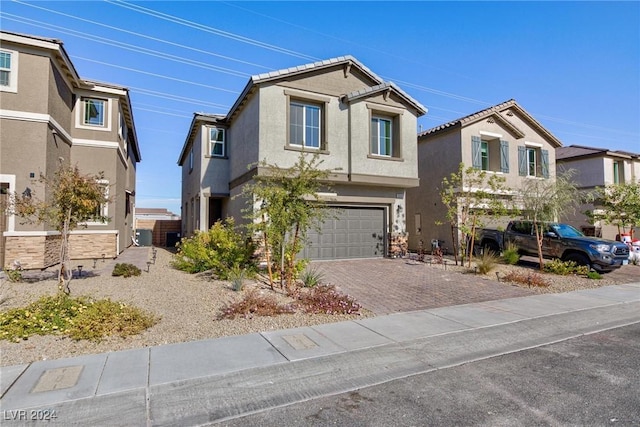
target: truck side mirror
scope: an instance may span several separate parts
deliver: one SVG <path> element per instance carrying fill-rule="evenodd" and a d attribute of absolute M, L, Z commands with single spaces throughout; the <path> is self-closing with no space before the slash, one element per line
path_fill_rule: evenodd
<path fill-rule="evenodd" d="M 544 233 L 544 237 L 551 238 L 558 238 L 558 237 L 557 233 L 550 231 Z"/>

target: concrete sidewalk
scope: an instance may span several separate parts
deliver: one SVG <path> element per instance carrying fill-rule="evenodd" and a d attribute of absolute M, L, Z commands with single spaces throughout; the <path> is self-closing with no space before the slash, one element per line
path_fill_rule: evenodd
<path fill-rule="evenodd" d="M 54 421 L 68 425 L 206 425 L 246 414 L 310 399 L 357 389 L 404 377 L 564 340 L 590 333 L 640 322 L 640 282 L 560 294 L 547 294 L 460 305 L 294 329 L 176 344 L 5 367 L 0 369 L 0 415 L 3 425 L 32 425 L 35 421 Z"/>

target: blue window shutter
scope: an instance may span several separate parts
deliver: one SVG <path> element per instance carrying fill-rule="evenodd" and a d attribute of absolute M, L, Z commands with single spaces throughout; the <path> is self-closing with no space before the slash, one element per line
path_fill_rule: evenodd
<path fill-rule="evenodd" d="M 482 168 L 481 151 L 481 138 L 477 136 L 472 136 L 472 164 L 473 168 L 480 169 Z"/>
<path fill-rule="evenodd" d="M 548 150 L 541 150 L 541 162 L 542 174 L 544 178 L 549 178 L 549 154 Z"/>
<path fill-rule="evenodd" d="M 522 176 L 526 176 L 527 174 L 527 163 L 526 150 L 525 146 L 518 146 L 518 163 L 519 175 Z"/>
<path fill-rule="evenodd" d="M 508 141 L 504 140 L 500 140 L 500 164 L 501 172 L 505 173 L 509 173 L 509 145 Z"/>

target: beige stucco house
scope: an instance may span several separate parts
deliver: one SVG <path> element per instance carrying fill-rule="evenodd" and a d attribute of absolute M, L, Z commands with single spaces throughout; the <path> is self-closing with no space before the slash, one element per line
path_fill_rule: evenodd
<path fill-rule="evenodd" d="M 573 178 L 580 190 L 587 192 L 610 185 L 616 184 L 640 182 L 640 154 L 622 151 L 576 145 L 571 145 L 559 148 L 556 152 L 556 158 L 558 171 L 572 169 L 576 172 Z M 563 220 L 573 225 L 587 234 L 614 240 L 618 237 L 618 227 L 614 225 L 607 225 L 599 221 L 591 224 L 584 212 L 588 210 L 600 209 L 596 203 L 585 204 L 576 209 L 575 214 L 565 216 Z"/>
<path fill-rule="evenodd" d="M 508 188 L 517 189 L 524 179 L 555 179 L 555 150 L 563 144 L 541 125 L 514 100 L 505 102 L 427 130 L 418 134 L 418 163 L 420 186 L 407 191 L 407 230 L 409 234 L 409 247 L 413 250 L 418 249 L 421 240 L 424 248 L 430 250 L 434 241 L 446 249 L 453 248 L 451 229 L 446 217 L 446 209 L 441 200 L 440 191 L 443 178 L 458 171 L 459 163 L 505 177 Z"/>
<path fill-rule="evenodd" d="M 301 66 L 253 76 L 227 115 L 195 114 L 178 161 L 182 169 L 182 203 L 183 235 L 188 236 L 196 230 L 207 230 L 216 220 L 230 216 L 241 222 L 246 201 L 237 197 L 256 174 L 265 172 L 255 164 L 263 160 L 284 167 L 295 164 L 301 151 L 319 153 L 323 168 L 336 170 L 331 177 L 331 189 L 319 195 L 332 206 L 339 207 L 337 218 L 328 220 L 323 224 L 321 234 L 312 234 L 305 255 L 313 259 L 334 259 L 383 256 L 389 253 L 390 238 L 405 235 L 405 191 L 418 185 L 416 134 L 417 118 L 425 113 L 426 109 L 393 83 L 386 82 L 353 57 L 345 56 Z"/>
<path fill-rule="evenodd" d="M 37 181 L 41 174 L 52 178 L 60 163 L 78 167 L 83 174 L 104 173 L 104 187 L 112 201 L 101 209 L 111 220 L 107 223 L 89 223 L 73 232 L 70 241 L 72 259 L 115 257 L 132 243 L 136 176 L 136 165 L 141 159 L 132 113 L 128 89 L 120 86 L 84 80 L 79 76 L 60 40 L 6 32 L 0 32 L 0 187 L 5 207 L 11 194 L 29 192 L 41 199 L 47 197 L 44 187 Z M 13 215 L 7 215 L 3 208 L 0 241 L 0 260 L 4 266 L 18 260 L 24 268 L 42 268 L 59 263 L 59 233 L 44 225 L 27 225 Z"/>

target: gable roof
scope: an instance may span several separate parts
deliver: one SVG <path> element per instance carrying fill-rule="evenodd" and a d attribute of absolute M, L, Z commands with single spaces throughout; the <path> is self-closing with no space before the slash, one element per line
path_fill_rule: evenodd
<path fill-rule="evenodd" d="M 225 115 L 214 114 L 204 113 L 194 113 L 193 116 L 192 121 L 189 128 L 189 132 L 187 136 L 177 162 L 179 166 L 182 166 L 186 157 L 188 151 L 192 144 L 192 141 L 202 123 L 219 124 L 224 124 L 226 117 Z"/>
<path fill-rule="evenodd" d="M 484 119 L 491 117 L 495 118 L 499 123 L 520 138 L 525 136 L 524 132 L 518 128 L 506 118 L 499 113 L 505 110 L 510 109 L 517 111 L 529 124 L 533 128 L 552 142 L 557 147 L 561 147 L 562 143 L 536 120 L 513 99 L 507 101 L 454 120 L 437 126 L 422 132 L 418 134 L 418 137 L 435 134 L 439 132 L 451 129 L 455 127 L 463 127 L 477 122 Z"/>
<path fill-rule="evenodd" d="M 413 106 L 417 110 L 419 115 L 424 115 L 427 111 L 427 109 L 392 82 L 386 82 L 378 85 L 373 86 L 346 94 L 343 98 L 349 102 L 355 101 L 355 100 L 368 97 L 381 93 L 394 93 L 401 98 L 407 103 Z"/>
<path fill-rule="evenodd" d="M 256 86 L 265 83 L 279 80 L 311 72 L 315 72 L 321 70 L 341 65 L 346 66 L 345 73 L 354 67 L 374 82 L 373 86 L 364 90 L 375 90 L 382 91 L 390 88 L 394 91 L 402 98 L 416 108 L 420 115 L 425 114 L 427 109 L 403 91 L 393 83 L 386 82 L 367 67 L 351 55 L 346 55 L 312 63 L 265 73 L 253 75 L 232 107 L 227 115 L 230 120 L 245 102 L 247 97 L 251 94 Z"/>
<path fill-rule="evenodd" d="M 570 160 L 587 157 L 598 157 L 609 156 L 625 158 L 640 158 L 640 153 L 634 153 L 618 150 L 611 150 L 604 148 L 600 148 L 577 145 L 569 145 L 571 146 L 561 147 L 556 150 L 556 161 L 566 160 Z"/>

